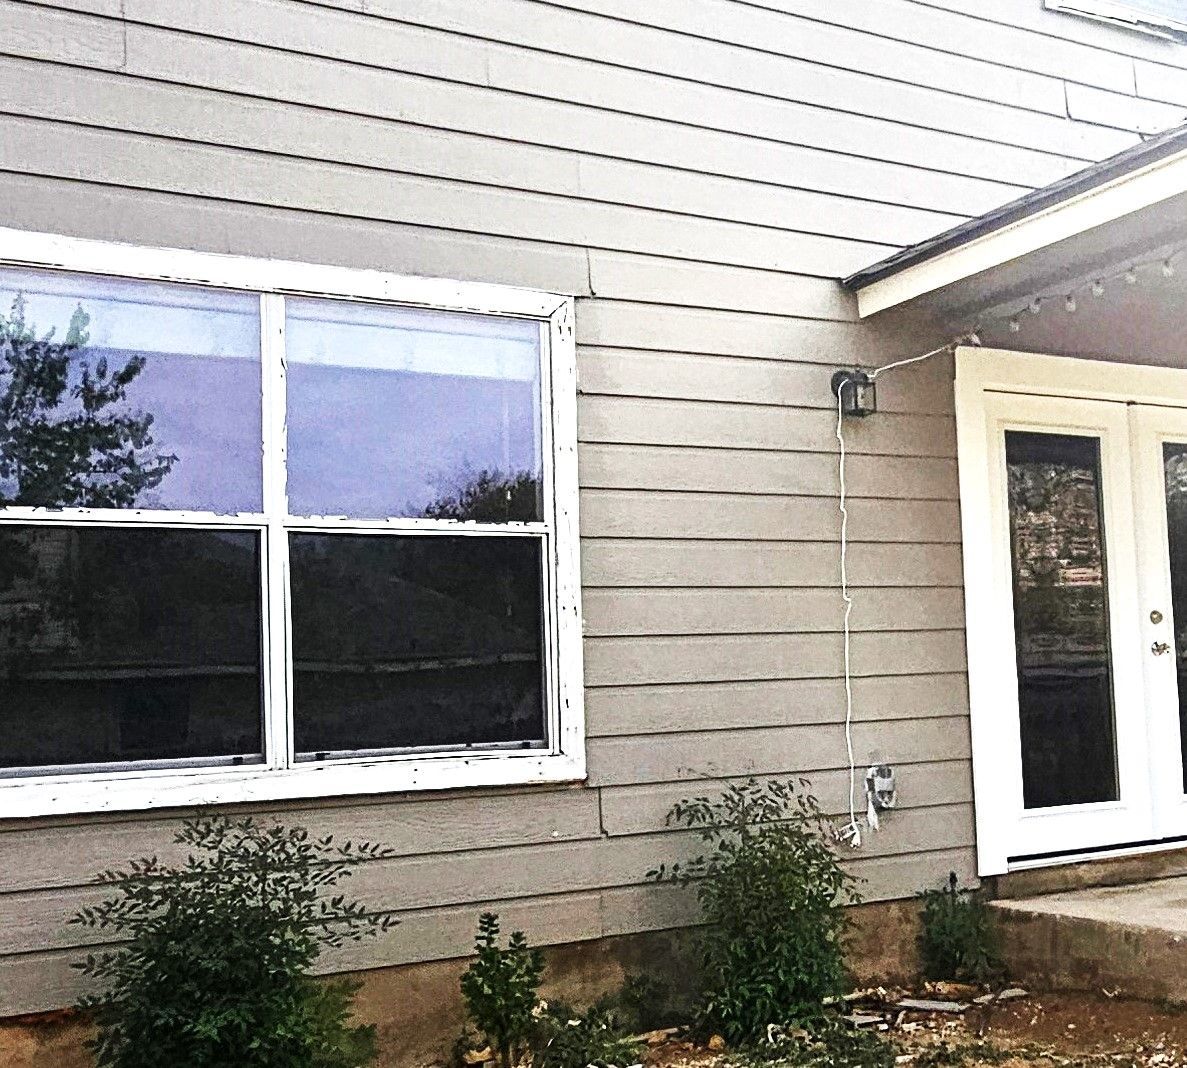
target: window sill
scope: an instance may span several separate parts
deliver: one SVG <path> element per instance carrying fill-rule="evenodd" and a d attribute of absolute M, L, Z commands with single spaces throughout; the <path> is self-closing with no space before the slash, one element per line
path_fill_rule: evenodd
<path fill-rule="evenodd" d="M 304 764 L 285 769 L 253 767 L 228 767 L 44 778 L 26 778 L 0 781 L 0 819 L 96 812 L 119 812 L 327 797 L 583 781 L 586 773 L 584 754 L 533 753 L 480 753 L 391 758 L 360 762 Z"/>

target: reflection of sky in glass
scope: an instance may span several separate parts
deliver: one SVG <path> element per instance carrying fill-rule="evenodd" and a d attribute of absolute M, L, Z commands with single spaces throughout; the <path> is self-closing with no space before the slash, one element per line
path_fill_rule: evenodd
<path fill-rule="evenodd" d="M 126 401 L 109 409 L 113 413 L 152 414 L 153 452 L 179 458 L 161 484 L 143 494 L 137 506 L 221 512 L 259 511 L 261 507 L 261 424 L 258 296 L 183 286 L 45 272 L 2 270 L 0 274 L 0 314 L 8 317 L 18 292 L 26 299 L 25 319 L 40 338 L 53 327 L 57 341 L 65 338 L 71 316 L 80 305 L 90 317 L 88 346 L 76 356 L 93 364 L 104 355 L 113 368 L 123 367 L 131 355 L 144 356 L 145 368 L 128 386 Z M 59 408 L 62 417 L 78 410 L 67 394 Z M 5 388 L 6 368 L 0 360 L 0 393 Z"/>
<path fill-rule="evenodd" d="M 539 398 L 539 326 L 536 322 L 336 302 L 290 299 L 287 303 L 289 502 L 293 514 L 329 514 L 371 518 L 422 514 L 427 506 L 460 490 L 481 472 L 540 477 Z"/>

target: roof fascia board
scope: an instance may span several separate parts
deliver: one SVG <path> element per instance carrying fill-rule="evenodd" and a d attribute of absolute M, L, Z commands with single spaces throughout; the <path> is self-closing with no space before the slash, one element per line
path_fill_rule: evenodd
<path fill-rule="evenodd" d="M 859 317 L 866 317 L 1128 215 L 1187 191 L 1187 148 L 1179 152 L 995 230 L 876 281 L 857 291 Z"/>

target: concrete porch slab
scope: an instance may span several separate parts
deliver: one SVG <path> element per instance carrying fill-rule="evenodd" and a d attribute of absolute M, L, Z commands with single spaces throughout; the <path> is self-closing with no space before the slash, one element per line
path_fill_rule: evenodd
<path fill-rule="evenodd" d="M 993 901 L 1002 940 L 1002 949 L 1012 977 L 1040 988 L 1070 990 L 1117 991 L 1130 996 L 1187 1004 L 1187 875 L 1128 885 L 1074 890 L 1035 897 Z"/>

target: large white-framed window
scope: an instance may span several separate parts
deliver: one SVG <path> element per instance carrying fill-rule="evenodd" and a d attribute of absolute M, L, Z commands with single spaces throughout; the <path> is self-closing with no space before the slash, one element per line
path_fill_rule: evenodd
<path fill-rule="evenodd" d="M 570 297 L 509 287 L 408 277 L 374 271 L 118 244 L 0 229 L 0 817 L 581 779 L 584 774 L 573 307 Z"/>

